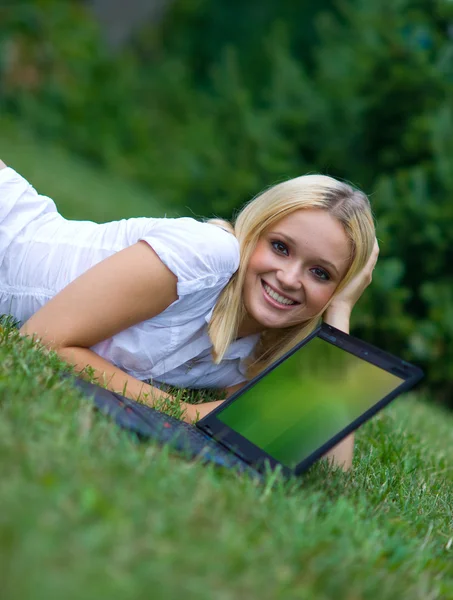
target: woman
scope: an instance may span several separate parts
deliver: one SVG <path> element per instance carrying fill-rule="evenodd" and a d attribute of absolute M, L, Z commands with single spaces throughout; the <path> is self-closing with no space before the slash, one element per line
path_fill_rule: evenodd
<path fill-rule="evenodd" d="M 191 388 L 226 388 L 229 395 L 304 337 L 314 328 L 322 315 L 326 322 L 347 332 L 351 310 L 370 281 L 378 253 L 370 207 L 366 195 L 339 181 L 320 175 L 303 176 L 276 185 L 250 202 L 238 215 L 234 227 L 221 219 L 203 223 L 190 219 L 131 219 L 104 224 L 64 220 L 51 199 L 38 195 L 25 179 L 1 162 L 0 181 L 0 313 L 10 313 L 23 324 L 22 333 L 35 336 L 82 372 L 88 365 L 109 388 L 152 404 L 168 395 L 158 388 L 162 383 Z M 197 405 L 183 404 L 187 422 L 214 410 L 220 400 Z M 341 464 L 349 465 L 352 457 L 352 438 L 339 445 L 333 455 Z"/>

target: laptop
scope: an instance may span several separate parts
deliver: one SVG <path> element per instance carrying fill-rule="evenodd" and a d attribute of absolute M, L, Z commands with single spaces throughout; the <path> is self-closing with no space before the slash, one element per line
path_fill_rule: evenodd
<path fill-rule="evenodd" d="M 252 380 L 213 411 L 194 425 L 183 422 L 140 403 L 77 378 L 75 383 L 86 394 L 92 396 L 95 406 L 104 413 L 110 415 L 119 426 L 135 433 L 141 438 L 152 439 L 161 444 L 168 444 L 187 458 L 196 458 L 238 471 L 260 476 L 270 469 L 280 468 L 285 476 L 300 475 L 329 450 L 402 393 L 413 387 L 423 376 L 421 369 L 376 347 L 324 323 L 289 352 Z"/>

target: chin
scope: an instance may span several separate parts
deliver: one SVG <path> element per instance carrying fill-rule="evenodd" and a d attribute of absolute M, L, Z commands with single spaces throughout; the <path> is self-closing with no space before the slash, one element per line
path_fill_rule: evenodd
<path fill-rule="evenodd" d="M 255 321 L 264 329 L 262 330 L 271 329 L 275 330 L 282 329 L 288 329 L 297 326 L 302 325 L 312 317 L 302 317 L 293 321 L 280 321 L 272 318 L 266 319 L 261 316 L 261 318 L 255 316 Z"/>

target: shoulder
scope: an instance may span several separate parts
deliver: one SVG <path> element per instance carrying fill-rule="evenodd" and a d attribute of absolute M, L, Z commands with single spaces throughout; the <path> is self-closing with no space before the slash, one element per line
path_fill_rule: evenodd
<path fill-rule="evenodd" d="M 229 271 L 232 265 L 235 271 L 239 265 L 239 244 L 235 236 L 219 226 L 204 222 L 197 221 L 191 218 L 181 218 L 175 220 L 187 236 L 186 240 L 196 245 L 197 249 L 204 252 L 215 260 L 219 262 L 219 267 L 225 260 L 225 268 Z"/>
<path fill-rule="evenodd" d="M 28 186 L 28 182 L 18 173 L 12 168 L 7 166 L 0 160 L 0 183 L 13 182 L 13 181 L 18 182 L 25 182 Z"/>
<path fill-rule="evenodd" d="M 154 219 L 154 228 L 158 228 L 176 232 L 180 234 L 192 237 L 199 240 L 201 242 L 205 239 L 209 241 L 217 241 L 218 245 L 231 246 L 237 246 L 238 242 L 234 235 L 219 226 L 206 222 L 197 220 L 190 217 L 182 217 L 178 218 L 166 218 Z"/>
<path fill-rule="evenodd" d="M 214 271 L 220 272 L 225 271 L 231 274 L 239 267 L 239 244 L 234 235 L 217 226 L 186 217 L 171 219 L 156 219 L 146 238 L 155 242 L 164 241 L 171 248 L 180 253 L 188 261 L 203 264 Z"/>
<path fill-rule="evenodd" d="M 178 289 L 182 292 L 182 285 L 187 283 L 191 289 L 214 286 L 221 281 L 225 283 L 239 267 L 239 244 L 235 236 L 215 225 L 198 221 L 192 218 L 184 217 L 173 219 L 156 219 L 141 240 L 149 244 L 167 266 L 177 275 L 179 284 Z"/>
<path fill-rule="evenodd" d="M 20 197 L 23 193 L 28 191 L 36 196 L 36 192 L 28 180 L 12 168 L 7 166 L 0 161 L 2 166 L 0 166 L 0 189 L 2 196 L 2 200 L 4 201 L 6 197 L 10 200 L 14 197 L 16 198 Z"/>

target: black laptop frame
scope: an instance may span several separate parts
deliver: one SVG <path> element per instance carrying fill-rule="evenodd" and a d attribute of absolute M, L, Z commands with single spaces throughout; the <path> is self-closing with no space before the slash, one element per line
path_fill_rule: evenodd
<path fill-rule="evenodd" d="M 261 472 L 265 471 L 269 466 L 272 470 L 279 467 L 286 476 L 300 475 L 327 452 L 386 406 L 399 395 L 409 390 L 423 378 L 423 371 L 418 367 L 403 360 L 360 339 L 345 333 L 328 324 L 322 323 L 308 336 L 277 361 L 267 368 L 195 425 L 202 431 L 256 469 Z M 315 336 L 342 349 L 403 379 L 402 383 L 394 390 L 368 409 L 303 460 L 292 469 L 278 461 L 218 419 L 217 416 L 231 404 L 240 400 L 240 396 L 301 348 L 310 342 Z"/>

